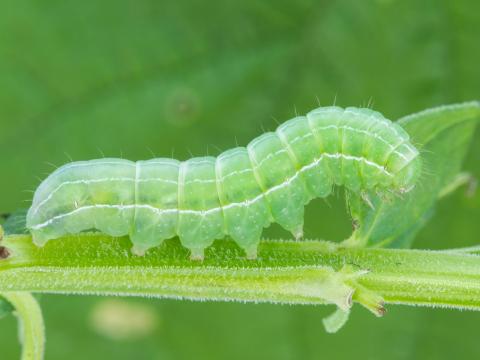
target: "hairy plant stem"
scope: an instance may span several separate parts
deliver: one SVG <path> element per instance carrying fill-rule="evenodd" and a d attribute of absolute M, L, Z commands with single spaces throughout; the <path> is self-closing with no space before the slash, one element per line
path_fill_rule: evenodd
<path fill-rule="evenodd" d="M 247 260 L 241 250 L 231 241 L 219 241 L 207 250 L 204 262 L 190 260 L 188 251 L 181 246 L 177 240 L 172 240 L 140 257 L 131 255 L 129 238 L 113 238 L 96 234 L 84 234 L 51 241 L 43 248 L 36 248 L 28 235 L 7 235 L 1 244 L 5 258 L 0 261 L 0 292 L 22 291 L 50 293 L 121 295 L 234 301 L 269 302 L 298 304 L 317 304 L 332 303 L 347 311 L 352 301 L 362 304 L 377 315 L 383 315 L 383 303 L 433 306 L 480 310 L 480 256 L 462 251 L 453 252 L 367 248 L 346 248 L 326 241 L 280 241 L 264 240 L 260 243 L 258 260 Z"/>
<path fill-rule="evenodd" d="M 39 304 L 33 296 L 27 292 L 0 292 L 0 296 L 6 299 L 15 309 L 15 313 L 18 319 L 20 341 L 22 345 L 22 360 L 42 360 L 43 358 L 45 343 L 45 332 L 42 314 Z"/>

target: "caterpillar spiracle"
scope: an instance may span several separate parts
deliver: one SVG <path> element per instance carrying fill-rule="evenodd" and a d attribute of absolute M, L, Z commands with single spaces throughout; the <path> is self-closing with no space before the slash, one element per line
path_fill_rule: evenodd
<path fill-rule="evenodd" d="M 191 251 L 192 258 L 202 259 L 204 251 L 214 240 L 230 236 L 246 253 L 248 258 L 255 258 L 262 231 L 274 221 L 298 238 L 302 238 L 304 207 L 311 199 L 328 197 L 334 185 L 342 185 L 352 192 L 359 193 L 371 190 L 405 192 L 411 189 L 419 177 L 421 162 L 418 150 L 410 143 L 408 134 L 399 126 L 371 109 L 355 108 L 323 107 L 289 120 L 278 127 L 275 132 L 268 132 L 256 138 L 245 147 L 238 147 L 225 151 L 217 157 L 197 157 L 184 161 L 162 158 L 134 162 L 123 159 L 108 158 L 68 163 L 54 171 L 36 190 L 32 205 L 27 214 L 27 226 L 36 244 L 41 246 L 48 240 L 92 229 L 114 236 L 129 235 L 133 245 L 132 252 L 141 256 L 148 249 L 159 245 L 166 239 L 178 236 L 182 244 Z"/>

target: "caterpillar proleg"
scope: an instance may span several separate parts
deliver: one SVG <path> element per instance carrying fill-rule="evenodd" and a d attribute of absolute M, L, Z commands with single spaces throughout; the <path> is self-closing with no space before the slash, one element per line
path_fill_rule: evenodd
<path fill-rule="evenodd" d="M 200 157 L 182 161 L 164 158 L 133 162 L 122 159 L 101 159 L 68 163 L 52 173 L 36 190 L 32 205 L 27 215 L 27 226 L 36 244 L 41 246 L 48 240 L 93 229 L 115 236 L 129 235 L 133 245 L 133 252 L 140 255 L 152 247 L 158 246 L 166 239 L 178 236 L 182 244 L 190 250 L 193 258 L 203 258 L 203 252 L 214 240 L 229 236 L 244 250 L 249 258 L 255 258 L 262 230 L 273 222 L 278 223 L 298 238 L 302 238 L 304 206 L 314 198 L 329 196 L 334 185 L 344 185 L 349 191 L 360 193 L 371 190 L 387 190 L 401 193 L 409 191 L 415 184 L 420 173 L 421 161 L 417 149 L 410 143 L 408 134 L 398 125 L 386 119 L 379 113 L 369 109 L 355 108 L 323 107 L 292 119 L 279 126 L 275 132 L 268 132 L 251 141 L 246 147 L 239 147 L 223 152 L 217 157 Z"/>

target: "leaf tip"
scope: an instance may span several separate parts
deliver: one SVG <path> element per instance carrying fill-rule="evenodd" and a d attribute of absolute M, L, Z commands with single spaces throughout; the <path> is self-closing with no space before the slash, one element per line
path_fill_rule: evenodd
<path fill-rule="evenodd" d="M 327 333 L 332 334 L 336 333 L 337 332 L 345 325 L 348 320 L 350 312 L 349 310 L 345 310 L 338 308 L 337 309 L 337 310 L 322 320 L 322 322 Z"/>

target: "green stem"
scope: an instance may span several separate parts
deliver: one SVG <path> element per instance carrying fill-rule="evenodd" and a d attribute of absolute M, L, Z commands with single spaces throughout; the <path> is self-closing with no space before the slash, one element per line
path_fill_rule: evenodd
<path fill-rule="evenodd" d="M 34 297 L 28 292 L 2 292 L 0 295 L 6 299 L 15 309 L 15 313 L 18 318 L 20 331 L 20 339 L 23 348 L 22 353 L 22 360 L 39 360 L 43 359 L 45 340 L 45 334 L 42 314 L 38 303 Z"/>
<path fill-rule="evenodd" d="M 219 241 L 207 250 L 204 262 L 189 260 L 189 253 L 176 241 L 169 241 L 142 257 L 133 256 L 129 251 L 130 243 L 127 238 L 112 238 L 101 235 L 86 234 L 52 241 L 42 248 L 35 247 L 27 235 L 8 235 L 1 244 L 8 249 L 9 257 L 0 261 L 0 291 L 23 291 L 78 294 L 105 294 L 214 300 L 317 304 L 333 303 L 347 311 L 352 300 L 360 303 L 378 315 L 383 313 L 383 300 L 387 303 L 449 307 L 480 310 L 480 256 L 461 252 L 360 248 L 342 248 L 330 242 L 316 241 L 261 241 L 258 260 L 248 260 L 232 241 Z"/>

